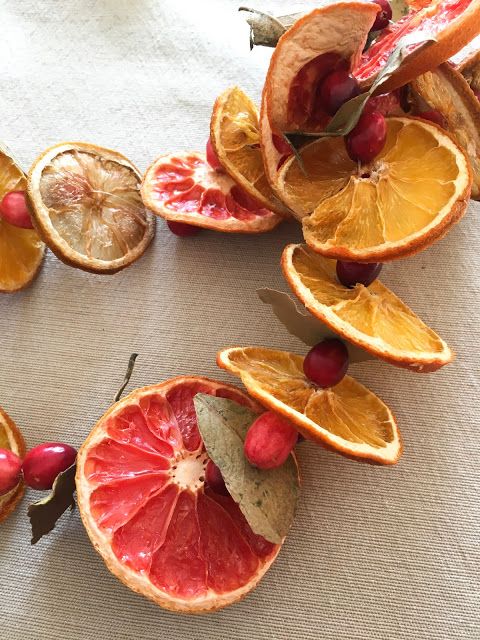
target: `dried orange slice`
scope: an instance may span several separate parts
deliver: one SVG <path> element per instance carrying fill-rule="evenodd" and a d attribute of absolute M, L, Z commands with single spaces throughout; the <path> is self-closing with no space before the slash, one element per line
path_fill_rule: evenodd
<path fill-rule="evenodd" d="M 0 448 L 10 450 L 21 458 L 25 457 L 26 451 L 25 442 L 21 433 L 11 418 L 0 407 Z M 13 489 L 5 495 L 0 496 L 0 522 L 6 519 L 15 509 L 24 494 L 24 485 L 23 480 Z"/>
<path fill-rule="evenodd" d="M 241 189 L 228 175 L 216 172 L 208 164 L 204 155 L 196 152 L 187 152 L 162 156 L 155 161 L 146 172 L 142 186 L 142 197 L 147 207 L 166 220 L 177 221 L 205 228 L 226 232 L 249 233 L 259 233 L 269 231 L 281 222 L 282 217 L 265 208 Z"/>
<path fill-rule="evenodd" d="M 260 145 L 259 116 L 257 108 L 245 93 L 236 86 L 227 90 L 216 99 L 211 120 L 211 140 L 216 154 L 223 167 L 237 184 L 264 207 L 281 215 L 289 215 L 286 209 L 274 194 L 266 177 Z"/>
<path fill-rule="evenodd" d="M 400 436 L 394 417 L 389 408 L 374 394 L 348 375 L 334 387 L 327 389 L 316 388 L 303 374 L 303 357 L 287 352 L 255 347 L 238 347 L 220 351 L 217 357 L 217 365 L 240 377 L 248 392 L 266 407 L 290 420 L 303 435 L 347 457 L 385 465 L 396 463 L 401 455 L 402 448 Z"/>
<path fill-rule="evenodd" d="M 329 119 L 316 102 L 316 91 L 321 79 L 337 67 L 353 67 L 358 62 L 369 32 L 378 12 L 378 6 L 370 3 L 352 1 L 331 4 L 315 9 L 294 23 L 279 40 L 271 59 L 264 88 L 264 97 L 268 111 L 268 118 L 274 133 L 299 130 L 312 131 L 324 128 Z"/>
<path fill-rule="evenodd" d="M 302 221 L 305 241 L 318 253 L 332 258 L 365 262 L 387 261 L 413 254 L 425 248 L 443 236 L 464 214 L 471 191 L 472 177 L 469 161 L 465 153 L 446 132 L 434 124 L 410 118 L 389 118 L 387 142 L 381 154 L 369 165 L 358 166 L 349 159 L 342 138 L 321 138 L 301 149 L 300 154 L 306 173 L 294 157 L 287 161 L 280 171 L 279 183 L 284 201 Z"/>
<path fill-rule="evenodd" d="M 28 175 L 28 194 L 36 227 L 49 248 L 66 264 L 94 273 L 105 274 L 115 273 L 131 264 L 141 257 L 154 237 L 155 229 L 155 218 L 143 205 L 140 195 L 140 174 L 130 161 L 117 152 L 81 142 L 67 142 L 46 150 L 34 163 Z"/>
<path fill-rule="evenodd" d="M 14 292 L 25 288 L 35 277 L 38 273 L 42 262 L 45 247 L 35 230 L 19 228 L 8 223 L 0 217 L 0 292 Z M 26 181 L 23 172 L 10 155 L 7 150 L 0 146 L 0 201 L 9 191 L 26 190 Z"/>
<path fill-rule="evenodd" d="M 394 294 L 377 279 L 367 287 L 360 284 L 351 289 L 341 285 L 336 277 L 336 261 L 318 255 L 307 246 L 290 244 L 286 247 L 282 256 L 283 272 L 293 291 L 311 313 L 337 333 L 347 340 L 392 364 L 421 372 L 433 371 L 450 362 L 454 356 L 447 344 L 431 329 L 426 325 Z"/>
<path fill-rule="evenodd" d="M 189 613 L 211 611 L 234 603 L 252 590 L 274 561 L 281 547 L 253 533 L 237 505 L 229 496 L 219 495 L 204 485 L 205 467 L 209 459 L 198 429 L 193 401 L 195 394 L 202 393 L 227 398 L 260 413 L 261 407 L 244 393 L 232 386 L 199 377 L 181 377 L 135 391 L 111 407 L 95 426 L 78 454 L 76 480 L 79 509 L 90 539 L 112 573 L 129 587 L 167 609 Z"/>
<path fill-rule="evenodd" d="M 425 33 L 425 38 L 435 38 L 435 41 L 426 46 L 420 44 L 410 46 L 408 57 L 399 68 L 382 86 L 382 92 L 389 92 L 406 84 L 418 76 L 439 66 L 457 53 L 480 33 L 480 0 L 438 0 L 418 9 L 412 9 L 406 16 L 387 27 L 364 53 L 360 62 L 354 69 L 354 74 L 363 85 L 370 86 L 394 50 L 401 38 L 413 32 Z"/>

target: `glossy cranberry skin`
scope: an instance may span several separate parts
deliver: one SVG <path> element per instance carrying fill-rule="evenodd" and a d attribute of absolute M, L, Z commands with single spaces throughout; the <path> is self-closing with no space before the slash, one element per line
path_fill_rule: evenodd
<path fill-rule="evenodd" d="M 376 4 L 380 5 L 380 8 L 375 21 L 370 31 L 378 31 L 386 28 L 389 24 L 392 19 L 392 9 L 390 3 L 386 0 L 374 0 Z"/>
<path fill-rule="evenodd" d="M 382 263 L 361 263 L 355 262 L 337 261 L 336 268 L 337 277 L 340 283 L 346 287 L 353 288 L 356 284 L 361 284 L 367 287 L 378 277 L 382 269 Z"/>
<path fill-rule="evenodd" d="M 287 459 L 298 439 L 298 433 L 291 423 L 272 412 L 265 412 L 256 419 L 249 429 L 244 444 L 244 452 L 247 459 L 252 465 L 262 469 L 270 469 L 275 468 L 283 464 Z"/>
<path fill-rule="evenodd" d="M 77 451 L 69 445 L 62 443 L 53 443 L 49 442 L 37 446 L 28 452 L 23 462 L 23 470 L 25 482 L 30 488 L 41 490 L 46 490 L 51 489 L 55 480 L 59 473 L 63 472 L 75 462 Z"/>
<path fill-rule="evenodd" d="M 198 235 L 202 229 L 196 226 L 181 222 L 167 220 L 167 225 L 171 232 L 175 235 L 182 237 L 190 237 Z"/>
<path fill-rule="evenodd" d="M 440 112 L 436 110 L 427 110 L 429 111 L 424 111 L 417 114 L 418 117 L 432 122 L 442 127 L 442 128 L 446 128 L 446 123 L 444 118 Z"/>
<path fill-rule="evenodd" d="M 360 88 L 356 79 L 346 70 L 336 70 L 326 76 L 319 88 L 319 94 L 320 102 L 324 109 L 328 114 L 333 116 L 343 104 L 360 93 Z"/>
<path fill-rule="evenodd" d="M 348 350 L 345 345 L 341 340 L 333 338 L 324 340 L 313 347 L 308 353 L 304 360 L 303 366 L 304 372 L 307 378 L 316 385 L 322 388 L 327 388 L 332 387 L 339 383 L 347 373 L 349 362 Z"/>
<path fill-rule="evenodd" d="M 360 118 L 356 126 L 345 138 L 345 143 L 348 155 L 355 162 L 366 164 L 372 161 L 381 152 L 385 145 L 387 134 L 387 126 L 385 117 L 379 111 L 374 111 L 366 110 Z"/>
<path fill-rule="evenodd" d="M 208 461 L 205 471 L 205 481 L 206 485 L 216 493 L 222 495 L 229 495 L 224 479 L 220 470 L 217 465 L 214 464 L 212 460 Z"/>
<path fill-rule="evenodd" d="M 11 191 L 5 195 L 0 204 L 0 215 L 5 221 L 14 226 L 26 229 L 33 229 L 30 213 L 27 206 L 24 191 Z"/>
<path fill-rule="evenodd" d="M 11 491 L 17 486 L 21 479 L 22 461 L 14 452 L 6 449 L 0 449 L 0 496 L 5 495 Z"/>
<path fill-rule="evenodd" d="M 210 137 L 206 144 L 206 157 L 207 161 L 211 168 L 218 172 L 224 172 L 223 166 L 221 164 L 216 154 L 212 143 Z"/>

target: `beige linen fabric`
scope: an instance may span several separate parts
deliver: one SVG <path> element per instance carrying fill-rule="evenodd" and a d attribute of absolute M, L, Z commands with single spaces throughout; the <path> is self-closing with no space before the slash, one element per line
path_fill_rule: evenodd
<path fill-rule="evenodd" d="M 313 639 L 326 640 L 472 640 L 480 638 L 479 589 L 479 341 L 480 207 L 476 206 L 443 242 L 414 258 L 386 266 L 382 279 L 447 340 L 457 352 L 457 361 L 434 375 L 413 374 L 376 361 L 352 367 L 352 373 L 378 393 L 395 411 L 404 437 L 405 453 L 397 467 L 385 468 L 356 464 L 307 443 L 299 447 L 305 485 L 297 519 L 279 559 L 257 590 L 242 603 L 217 614 L 196 618 L 168 614 L 125 588 L 108 571 L 89 543 L 77 513 L 66 515 L 53 534 L 30 548 L 26 505 L 39 496 L 32 491 L 12 518 L 0 527 L 0 635 L 3 640 L 135 640 Z M 256 297 L 255 290 L 263 285 L 287 290 L 278 265 L 283 245 L 301 238 L 297 226 L 287 224 L 265 237 L 242 237 L 205 233 L 194 239 L 176 239 L 160 220 L 154 246 L 137 265 L 112 277 L 92 276 L 65 266 L 49 254 L 39 280 L 26 292 L 0 298 L 0 403 L 22 427 L 30 447 L 46 440 L 62 440 L 78 446 L 112 400 L 133 350 L 140 354 L 132 381 L 133 387 L 157 382 L 178 374 L 201 374 L 234 381 L 215 366 L 215 351 L 229 345 L 254 344 L 303 351 L 303 346 L 288 335 Z M 26 168 L 44 148 L 66 139 L 84 140 L 120 150 L 143 170 L 158 155 L 174 149 L 201 149 L 207 136 L 211 106 L 218 93 L 236 82 L 258 100 L 270 50 L 248 51 L 248 30 L 237 10 L 237 0 L 1 0 L 0 136 L 14 151 Z M 257 2 L 271 10 L 283 11 L 288 3 Z"/>

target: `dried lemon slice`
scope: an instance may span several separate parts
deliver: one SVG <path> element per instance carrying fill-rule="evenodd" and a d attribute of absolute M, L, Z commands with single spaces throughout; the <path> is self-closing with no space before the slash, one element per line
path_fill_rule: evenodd
<path fill-rule="evenodd" d="M 7 413 L 0 408 L 0 448 L 10 450 L 21 458 L 25 457 L 26 447 L 22 434 Z M 7 518 L 14 510 L 23 496 L 24 492 L 24 482 L 22 480 L 8 493 L 0 497 L 0 522 Z"/>
<path fill-rule="evenodd" d="M 306 245 L 292 245 L 285 247 L 282 258 L 282 269 L 293 291 L 311 313 L 337 333 L 349 341 L 392 364 L 421 372 L 433 371 L 450 362 L 454 356 L 447 344 L 431 329 L 424 323 L 394 294 L 378 280 L 367 287 L 360 284 L 351 289 L 340 284 L 335 274 L 336 261 L 318 255 Z"/>
<path fill-rule="evenodd" d="M 464 151 L 439 127 L 427 122 L 410 118 L 389 118 L 387 143 L 380 155 L 368 165 L 358 166 L 349 159 L 342 138 L 323 138 L 301 149 L 302 167 L 295 158 L 288 160 L 280 172 L 280 185 L 284 201 L 302 220 L 305 241 L 318 253 L 332 258 L 365 262 L 386 261 L 410 255 L 424 249 L 443 236 L 464 214 L 471 191 L 472 177 L 469 161 Z"/>
<path fill-rule="evenodd" d="M 60 144 L 47 150 L 33 164 L 28 177 L 28 193 L 36 226 L 50 249 L 66 264 L 94 273 L 111 274 L 123 269 L 141 257 L 154 237 L 155 227 L 155 216 L 145 208 L 140 196 L 141 176 L 133 164 L 120 153 L 85 143 L 72 142 Z"/>
<path fill-rule="evenodd" d="M 45 246 L 41 241 L 36 231 L 12 226 L 0 217 L 0 292 L 13 292 L 23 289 L 34 279 L 40 268 L 44 254 Z M 0 201 L 10 191 L 26 189 L 26 181 L 23 172 L 6 150 L 0 146 Z"/>
<path fill-rule="evenodd" d="M 303 374 L 303 357 L 287 352 L 255 347 L 240 347 L 222 350 L 217 357 L 217 365 L 240 377 L 250 395 L 266 407 L 290 420 L 303 435 L 347 457 L 385 465 L 397 463 L 402 451 L 400 435 L 392 412 L 375 394 L 348 375 L 333 388 L 321 389 L 313 385 Z"/>

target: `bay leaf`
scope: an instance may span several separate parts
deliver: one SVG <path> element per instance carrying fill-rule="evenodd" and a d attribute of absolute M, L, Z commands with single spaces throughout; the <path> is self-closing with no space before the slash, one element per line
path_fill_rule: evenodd
<path fill-rule="evenodd" d="M 254 9 L 241 6 L 239 10 L 250 14 L 246 19 L 250 27 L 250 47 L 252 50 L 254 46 L 259 46 L 276 47 L 279 39 L 304 13 L 298 13 L 290 15 L 275 17 L 267 13 Z"/>
<path fill-rule="evenodd" d="M 253 532 L 276 544 L 281 543 L 287 534 L 293 522 L 300 491 L 297 467 L 291 455 L 282 466 L 275 469 L 263 470 L 253 467 L 246 458 L 243 451 L 244 441 L 248 429 L 258 415 L 250 409 L 230 400 L 205 394 L 198 394 L 193 398 L 198 424 L 208 455 L 221 471 L 228 491 L 243 513 Z"/>
<path fill-rule="evenodd" d="M 271 306 L 274 314 L 277 318 L 284 326 L 290 334 L 298 338 L 308 346 L 313 346 L 324 339 L 333 338 L 339 338 L 344 341 L 349 353 L 350 363 L 361 362 L 375 359 L 375 357 L 366 351 L 350 343 L 333 331 L 305 309 L 299 309 L 295 301 L 289 294 L 269 288 L 264 288 L 256 290 L 261 301 Z"/>
<path fill-rule="evenodd" d="M 58 475 L 48 496 L 41 500 L 29 506 L 27 513 L 31 523 L 32 533 L 31 544 L 35 544 L 44 536 L 53 530 L 58 520 L 61 516 L 69 507 L 73 510 L 75 507 L 74 493 L 76 488 L 75 485 L 76 463 Z"/>

